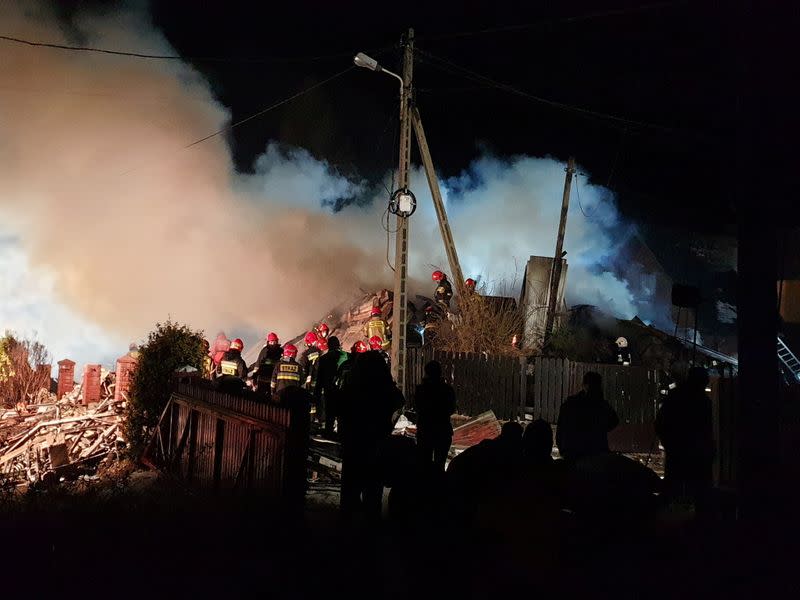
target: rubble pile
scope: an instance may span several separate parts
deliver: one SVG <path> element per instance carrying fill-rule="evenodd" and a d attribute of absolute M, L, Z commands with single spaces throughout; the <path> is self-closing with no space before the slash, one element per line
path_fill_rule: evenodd
<path fill-rule="evenodd" d="M 86 406 L 83 402 L 82 387 L 78 386 L 60 398 L 42 389 L 31 404 L 19 404 L 13 409 L 0 413 L 0 478 L 18 484 L 41 482 L 47 484 L 94 472 L 103 459 L 111 455 L 116 456 L 125 443 L 122 433 L 123 412 L 126 404 L 124 400 L 114 401 L 113 387 L 103 386 L 100 401 Z"/>

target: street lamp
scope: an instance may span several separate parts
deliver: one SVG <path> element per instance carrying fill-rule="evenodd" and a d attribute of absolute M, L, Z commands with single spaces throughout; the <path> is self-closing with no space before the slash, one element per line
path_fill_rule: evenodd
<path fill-rule="evenodd" d="M 377 72 L 384 72 L 396 78 L 400 83 L 402 94 L 403 83 L 403 79 L 397 74 L 382 67 L 376 60 L 361 52 L 355 56 L 353 61 L 356 66 Z"/>
<path fill-rule="evenodd" d="M 416 207 L 416 200 L 409 190 L 409 175 L 411 132 L 411 98 L 413 63 L 413 29 L 409 29 L 405 44 L 402 76 L 385 69 L 374 59 L 363 53 L 358 53 L 354 58 L 354 65 L 376 72 L 384 72 L 400 81 L 400 104 L 399 161 L 397 173 L 397 187 L 390 200 L 389 209 L 397 216 L 397 227 L 395 235 L 395 252 L 394 311 L 392 327 L 391 364 L 392 374 L 401 392 L 406 393 L 406 336 L 407 314 L 407 280 L 409 236 L 409 218 Z"/>

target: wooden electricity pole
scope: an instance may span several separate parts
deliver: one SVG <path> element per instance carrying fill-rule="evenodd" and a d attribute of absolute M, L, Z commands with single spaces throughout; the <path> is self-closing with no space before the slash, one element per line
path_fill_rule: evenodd
<path fill-rule="evenodd" d="M 407 277 L 409 230 L 409 218 L 397 213 L 395 263 L 391 357 L 392 374 L 399 389 L 406 395 L 406 372 L 407 294 Z M 414 30 L 409 29 L 404 46 L 404 55 L 402 79 L 403 83 L 400 101 L 400 135 L 398 175 L 398 190 L 407 190 L 409 182 L 409 170 L 411 146 L 411 112 Z"/>
<path fill-rule="evenodd" d="M 419 149 L 438 219 L 440 229 L 448 259 L 451 275 L 455 280 L 456 290 L 463 296 L 464 279 L 446 212 L 442 198 L 432 159 L 423 127 L 419 111 L 415 106 L 412 110 L 412 119 Z"/>
<path fill-rule="evenodd" d="M 575 162 L 573 157 L 570 157 L 567 164 L 565 183 L 562 201 L 560 220 L 555 253 L 551 273 L 548 300 L 548 304 L 543 343 L 545 345 L 549 342 L 552 332 L 557 306 L 558 292 L 562 271 L 562 260 L 563 244 L 565 233 L 572 179 L 575 172 Z"/>

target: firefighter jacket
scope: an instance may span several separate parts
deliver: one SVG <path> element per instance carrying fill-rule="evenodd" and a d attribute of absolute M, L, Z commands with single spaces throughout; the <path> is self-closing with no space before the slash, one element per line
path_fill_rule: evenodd
<path fill-rule="evenodd" d="M 245 361 L 242 359 L 240 350 L 229 350 L 224 356 L 217 367 L 217 376 L 231 376 L 239 378 L 243 380 L 246 379 L 248 370 Z"/>
<path fill-rule="evenodd" d="M 370 318 L 366 325 L 364 330 L 366 338 L 369 339 L 374 336 L 380 337 L 383 341 L 383 346 L 384 348 L 388 347 L 391 332 L 386 322 L 379 316 L 375 316 Z"/>
<path fill-rule="evenodd" d="M 217 367 L 224 358 L 225 353 L 229 351 L 231 342 L 226 338 L 220 334 L 217 338 L 212 349 L 212 358 L 215 365 Z"/>
<path fill-rule="evenodd" d="M 298 362 L 306 374 L 304 385 L 305 388 L 310 391 L 314 390 L 316 383 L 318 360 L 321 355 L 319 349 L 314 346 L 310 346 L 303 352 L 298 360 Z"/>
<path fill-rule="evenodd" d="M 208 354 L 203 357 L 202 371 L 204 379 L 211 379 L 214 371 L 214 367 L 212 359 Z"/>
<path fill-rule="evenodd" d="M 348 359 L 349 355 L 340 349 L 330 350 L 327 353 L 320 357 L 317 363 L 317 373 L 316 384 L 314 390 L 314 396 L 317 400 L 324 395 L 328 396 L 332 394 L 336 388 L 336 379 L 339 367 Z"/>
<path fill-rule="evenodd" d="M 304 368 L 293 358 L 283 358 L 273 369 L 270 387 L 273 395 L 279 394 L 285 389 L 291 387 L 302 387 L 306 377 Z"/>
<path fill-rule="evenodd" d="M 439 282 L 434 294 L 434 300 L 437 302 L 449 307 L 450 301 L 453 295 L 452 286 L 448 280 L 444 279 Z"/>
<path fill-rule="evenodd" d="M 275 366 L 281 359 L 282 353 L 282 349 L 280 345 L 276 344 L 271 345 L 267 344 L 261 350 L 255 363 L 250 367 L 253 372 L 253 378 L 262 385 L 268 387 L 271 380 L 272 372 Z"/>

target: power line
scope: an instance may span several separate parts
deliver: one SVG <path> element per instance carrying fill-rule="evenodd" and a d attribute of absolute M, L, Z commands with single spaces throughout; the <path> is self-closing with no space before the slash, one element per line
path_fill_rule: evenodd
<path fill-rule="evenodd" d="M 634 7 L 594 12 L 581 15 L 547 19 L 525 24 L 519 24 L 487 28 L 479 30 L 463 31 L 436 35 L 422 36 L 418 39 L 428 41 L 435 41 L 491 34 L 521 31 L 537 28 L 544 28 L 558 24 L 579 22 L 607 18 L 629 14 L 647 12 L 680 5 L 687 4 L 687 0 L 675 0 L 668 2 L 658 2 Z"/>
<path fill-rule="evenodd" d="M 620 127 L 653 129 L 668 133 L 681 133 L 680 131 L 663 125 L 634 120 L 552 100 L 526 92 L 515 87 L 495 80 L 429 52 L 417 49 L 416 52 L 429 59 L 428 64 L 453 75 L 460 76 L 478 83 L 482 83 L 535 102 L 578 114 L 585 117 L 594 118 L 612 123 Z"/>
<path fill-rule="evenodd" d="M 221 134 L 229 131 L 249 121 L 259 117 L 269 112 L 334 80 L 348 72 L 356 68 L 353 64 L 347 68 L 317 83 L 271 105 L 251 115 L 190 143 L 184 147 L 185 150 Z"/>
<path fill-rule="evenodd" d="M 124 51 L 85 46 L 79 46 L 36 41 L 4 35 L 0 35 L 0 40 L 33 47 L 41 47 L 68 51 L 87 52 L 154 60 L 171 60 L 199 62 L 238 63 L 293 62 L 310 62 L 352 56 L 352 51 L 323 55 L 299 57 L 215 57 L 171 55 Z M 389 46 L 367 50 L 373 54 L 377 54 L 393 47 Z"/>

